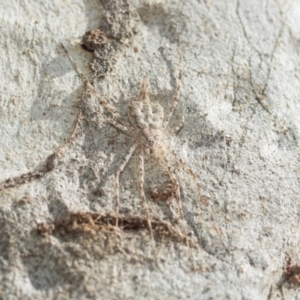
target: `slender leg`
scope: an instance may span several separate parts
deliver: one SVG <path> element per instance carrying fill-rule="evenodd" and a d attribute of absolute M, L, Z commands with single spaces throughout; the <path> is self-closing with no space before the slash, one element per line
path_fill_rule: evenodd
<path fill-rule="evenodd" d="M 161 158 L 160 161 L 167 170 L 170 179 L 175 186 L 176 193 L 176 197 L 178 205 L 180 216 L 183 221 L 184 219 L 184 213 L 183 213 L 181 197 L 180 192 L 180 186 L 176 177 L 172 171 L 170 162 L 169 161 L 163 148 L 161 148 L 160 151 L 161 157 L 159 157 L 164 159 L 162 160 Z"/>
<path fill-rule="evenodd" d="M 101 97 L 97 91 L 90 83 L 79 68 L 72 57 L 71 56 L 68 51 L 62 43 L 62 45 L 66 53 L 74 68 L 77 72 L 81 78 L 82 80 L 86 85 L 92 92 L 94 96 L 98 99 L 103 106 L 107 108 L 107 110 L 120 122 L 117 122 L 113 119 L 107 116 L 103 115 L 104 119 L 112 125 L 127 135 L 130 136 L 129 131 L 127 127 L 121 124 L 122 122 L 121 117 L 115 108 L 106 100 Z"/>
<path fill-rule="evenodd" d="M 92 92 L 94 95 L 100 102 L 104 107 L 106 107 L 109 112 L 115 117 L 120 118 L 120 116 L 117 111 L 117 109 L 112 106 L 108 101 L 101 97 L 97 91 L 91 84 L 79 68 L 72 57 L 71 56 L 65 46 L 61 43 L 61 44 L 65 51 L 74 68 L 77 72 L 81 79 Z"/>
<path fill-rule="evenodd" d="M 196 184 L 200 198 L 204 203 L 206 205 L 212 220 L 213 220 L 215 227 L 216 230 L 220 236 L 222 242 L 225 248 L 226 248 L 222 238 L 222 233 L 218 226 L 213 213 L 211 209 L 211 207 L 205 196 L 203 194 L 200 182 L 198 180 L 196 175 L 186 164 L 182 159 L 177 157 L 177 156 L 174 152 L 170 150 L 170 151 L 176 160 L 183 169 L 191 176 L 193 180 Z"/>
<path fill-rule="evenodd" d="M 207 199 L 204 196 L 202 190 L 201 185 L 197 178 L 196 174 L 186 165 L 186 163 L 173 152 L 171 152 L 175 158 L 176 160 L 179 164 L 186 172 L 187 173 L 191 176 L 193 180 L 196 184 L 198 191 L 199 194 L 201 199 L 207 207 L 208 205 Z"/>
<path fill-rule="evenodd" d="M 130 133 L 127 127 L 119 123 L 118 123 L 113 119 L 107 116 L 106 117 L 103 113 L 103 117 L 105 120 L 106 121 L 122 132 L 126 135 L 132 137 L 134 137 Z"/>
<path fill-rule="evenodd" d="M 125 156 L 123 161 L 116 171 L 115 174 L 114 180 L 115 198 L 116 219 L 116 227 L 118 227 L 119 215 L 119 209 L 120 205 L 119 196 L 119 177 L 121 172 L 123 172 L 123 171 L 133 154 L 136 149 L 137 146 L 135 145 L 133 146 L 132 146 L 126 156 Z"/>
<path fill-rule="evenodd" d="M 139 157 L 139 178 L 138 187 L 141 199 L 143 203 L 144 209 L 146 216 L 149 230 L 151 239 L 154 241 L 153 231 L 152 228 L 150 216 L 148 207 L 144 191 L 144 157 L 142 152 L 140 152 Z"/>
<path fill-rule="evenodd" d="M 182 119 L 178 125 L 170 130 L 169 133 L 171 135 L 178 133 L 184 125 L 184 116 L 183 114 Z"/>
<path fill-rule="evenodd" d="M 167 157 L 165 154 L 164 150 L 162 148 L 164 161 L 163 162 L 168 171 L 168 176 L 169 174 L 170 179 L 175 186 L 176 190 L 176 196 L 177 204 L 179 209 L 180 217 L 183 223 L 184 229 L 184 233 L 186 237 L 186 241 L 188 247 L 189 245 L 189 244 L 187 236 L 187 231 L 185 219 L 183 211 L 181 197 L 180 190 L 180 186 L 176 177 L 172 171 L 171 168 L 171 166 Z"/>
<path fill-rule="evenodd" d="M 170 167 L 168 165 L 168 173 L 171 180 L 174 185 L 175 185 L 176 191 L 177 204 L 179 209 L 180 217 L 182 220 L 183 221 L 185 220 L 182 205 L 180 190 L 180 187 L 177 179 L 173 172 L 172 172 Z"/>
<path fill-rule="evenodd" d="M 170 110 L 170 111 L 164 123 L 164 129 L 165 131 L 175 110 L 179 100 L 179 96 L 181 87 L 182 77 L 182 53 L 181 51 L 179 39 L 178 40 L 178 44 L 179 62 L 179 72 L 177 80 L 177 84 L 174 97 L 173 100 Z"/>

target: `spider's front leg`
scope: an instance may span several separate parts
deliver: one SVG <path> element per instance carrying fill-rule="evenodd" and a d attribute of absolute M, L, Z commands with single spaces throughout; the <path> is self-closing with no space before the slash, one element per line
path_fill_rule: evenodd
<path fill-rule="evenodd" d="M 107 100 L 100 96 L 98 92 L 92 85 L 85 76 L 76 63 L 66 48 L 63 44 L 61 44 L 67 55 L 71 63 L 83 82 L 89 89 L 92 93 L 107 110 L 112 116 L 112 118 L 108 116 L 103 115 L 104 119 L 109 123 L 124 133 L 129 136 L 131 136 L 127 127 L 123 125 L 124 121 L 118 112 L 116 108 L 112 105 Z"/>
<path fill-rule="evenodd" d="M 119 217 L 119 209 L 120 205 L 119 194 L 119 180 L 120 174 L 121 174 L 128 163 L 130 159 L 134 153 L 137 147 L 137 145 L 133 145 L 135 146 L 132 146 L 127 154 L 124 158 L 123 162 L 121 164 L 117 169 L 115 173 L 114 180 L 115 199 L 116 220 L 116 227 L 118 227 Z"/>
<path fill-rule="evenodd" d="M 171 118 L 176 108 L 179 101 L 179 97 L 181 88 L 182 80 L 182 53 L 181 51 L 179 39 L 178 40 L 178 44 L 179 62 L 179 71 L 177 79 L 177 83 L 175 93 L 171 107 L 168 115 L 164 122 L 163 126 L 163 130 L 165 131 L 169 124 Z"/>
<path fill-rule="evenodd" d="M 148 227 L 149 228 L 150 236 L 153 242 L 154 242 L 154 239 L 152 227 L 150 216 L 148 206 L 145 195 L 144 190 L 144 158 L 142 150 L 141 149 L 139 156 L 139 178 L 138 187 L 140 196 L 143 203 L 144 210 L 146 215 Z"/>
<path fill-rule="evenodd" d="M 113 116 L 120 117 L 120 116 L 115 108 L 106 100 L 99 95 L 97 91 L 91 84 L 87 79 L 83 73 L 77 65 L 72 57 L 69 53 L 66 47 L 61 42 L 61 44 L 67 55 L 74 68 L 84 83 L 93 93 L 104 107 L 108 108 L 107 109 Z"/>

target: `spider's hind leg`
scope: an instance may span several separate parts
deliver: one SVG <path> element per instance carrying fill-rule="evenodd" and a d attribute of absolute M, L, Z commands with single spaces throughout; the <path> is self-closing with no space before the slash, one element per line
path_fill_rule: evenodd
<path fill-rule="evenodd" d="M 170 130 L 169 129 L 169 134 L 171 135 L 176 134 L 181 130 L 184 125 L 185 119 L 184 120 L 184 115 L 182 115 L 182 118 L 178 125 Z"/>
<path fill-rule="evenodd" d="M 176 198 L 179 211 L 180 218 L 183 224 L 183 226 L 184 234 L 186 238 L 186 243 L 188 247 L 189 245 L 189 243 L 187 235 L 187 226 L 186 221 L 184 215 L 181 198 L 180 187 L 179 183 L 174 173 L 173 172 L 169 161 L 164 150 L 162 148 L 162 156 L 163 160 L 162 162 L 163 164 L 167 169 L 169 177 L 172 183 L 175 187 Z"/>
<path fill-rule="evenodd" d="M 142 152 L 140 152 L 139 157 L 139 178 L 138 187 L 141 199 L 143 203 L 144 209 L 146 215 L 148 227 L 149 228 L 150 236 L 153 242 L 154 242 L 154 238 L 153 233 L 151 221 L 148 206 L 144 190 L 144 157 Z"/>
<path fill-rule="evenodd" d="M 119 217 L 119 209 L 120 205 L 119 194 L 119 180 L 120 174 L 121 174 L 128 163 L 133 154 L 136 149 L 137 146 L 135 145 L 133 146 L 132 146 L 121 164 L 117 169 L 115 173 L 114 180 L 115 199 L 116 218 L 116 227 L 118 227 Z"/>
<path fill-rule="evenodd" d="M 225 249 L 226 249 L 222 236 L 222 232 L 218 225 L 217 224 L 214 214 L 212 211 L 211 207 L 207 199 L 204 195 L 202 190 L 201 185 L 196 175 L 187 165 L 187 164 L 172 151 L 170 149 L 170 152 L 176 160 L 179 165 L 184 169 L 187 174 L 189 174 L 195 183 L 197 187 L 199 195 L 201 200 L 205 205 L 206 206 L 212 220 L 214 224 L 215 229 L 219 235 L 222 243 Z"/>

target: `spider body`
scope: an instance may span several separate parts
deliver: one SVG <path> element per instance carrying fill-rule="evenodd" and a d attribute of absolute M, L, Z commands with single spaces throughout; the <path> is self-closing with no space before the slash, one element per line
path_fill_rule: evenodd
<path fill-rule="evenodd" d="M 150 215 L 144 191 L 144 156 L 152 154 L 167 172 L 172 184 L 172 190 L 176 197 L 180 216 L 183 222 L 185 220 L 182 207 L 179 184 L 168 157 L 172 157 L 183 170 L 192 177 L 197 186 L 200 197 L 203 200 L 202 192 L 200 184 L 195 174 L 174 152 L 170 150 L 166 142 L 168 136 L 178 132 L 182 127 L 184 123 L 184 117 L 176 127 L 168 131 L 166 130 L 170 120 L 178 103 L 182 77 L 181 68 L 181 63 L 182 59 L 179 47 L 180 61 L 180 66 L 175 93 L 171 106 L 167 115 L 165 116 L 163 107 L 159 103 L 150 101 L 149 96 L 149 86 L 147 78 L 145 76 L 141 83 L 140 93 L 135 100 L 130 103 L 129 107 L 128 120 L 131 126 L 127 126 L 115 107 L 106 100 L 101 97 L 97 91 L 89 82 L 78 67 L 64 46 L 62 45 L 75 69 L 78 73 L 82 80 L 106 109 L 107 113 L 103 114 L 103 118 L 109 123 L 132 139 L 132 145 L 116 170 L 114 176 L 115 205 L 116 215 L 116 226 L 118 226 L 119 218 L 120 199 L 119 190 L 119 179 L 121 174 L 134 154 L 138 155 L 139 159 L 138 174 L 138 188 L 140 197 L 142 201 L 147 220 L 148 225 L 151 238 L 154 240 Z"/>

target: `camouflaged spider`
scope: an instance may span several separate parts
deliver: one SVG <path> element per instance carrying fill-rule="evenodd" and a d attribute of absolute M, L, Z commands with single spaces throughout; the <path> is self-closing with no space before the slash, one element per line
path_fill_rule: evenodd
<path fill-rule="evenodd" d="M 178 103 L 182 77 L 182 55 L 179 47 L 180 66 L 175 93 L 168 115 L 165 117 L 163 108 L 159 103 L 150 101 L 149 96 L 149 87 L 147 77 L 144 77 L 142 81 L 139 96 L 129 105 L 130 111 L 128 117 L 130 127 L 123 125 L 124 123 L 116 108 L 115 108 L 106 100 L 102 98 L 94 87 L 88 81 L 69 54 L 66 48 L 62 45 L 66 52 L 74 68 L 88 88 L 112 116 L 111 117 L 106 114 L 103 114 L 104 119 L 133 140 L 133 144 L 114 174 L 115 205 L 116 215 L 116 226 L 118 226 L 119 220 L 120 197 L 119 194 L 119 178 L 124 169 L 134 154 L 137 153 L 139 158 L 139 174 L 138 186 L 139 194 L 143 204 L 151 239 L 154 240 L 149 211 L 144 190 L 144 155 L 153 155 L 167 171 L 170 179 L 175 188 L 175 192 L 180 215 L 183 222 L 185 221 L 182 206 L 180 191 L 180 186 L 169 161 L 168 155 L 172 156 L 176 161 L 193 179 L 196 184 L 202 200 L 207 204 L 206 198 L 202 196 L 202 192 L 200 184 L 195 174 L 166 144 L 167 136 L 178 132 L 184 124 L 184 117 L 181 121 L 175 128 L 167 131 L 169 123 Z"/>

